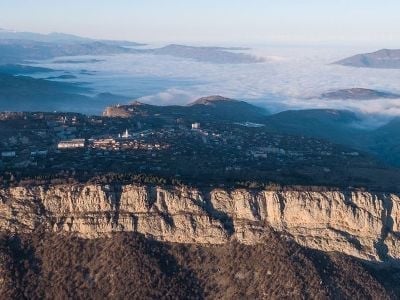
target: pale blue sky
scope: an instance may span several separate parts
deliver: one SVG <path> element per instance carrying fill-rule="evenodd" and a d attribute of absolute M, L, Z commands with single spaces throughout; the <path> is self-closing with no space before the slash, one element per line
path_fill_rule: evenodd
<path fill-rule="evenodd" d="M 148 42 L 164 41 L 189 42 L 229 42 L 240 43 L 255 42 L 259 43 L 278 42 L 300 43 L 304 42 L 355 43 L 379 43 L 383 45 L 400 45 L 400 0 L 394 0 L 195 0 L 23 0 L 0 0 L 0 27 L 22 31 L 30 31 L 46 33 L 55 31 L 101 38 L 126 39 Z"/>

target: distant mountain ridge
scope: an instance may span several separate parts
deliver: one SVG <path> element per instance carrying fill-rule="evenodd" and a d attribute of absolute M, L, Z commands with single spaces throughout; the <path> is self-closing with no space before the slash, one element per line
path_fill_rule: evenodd
<path fill-rule="evenodd" d="M 198 47 L 182 45 L 172 44 L 161 48 L 148 50 L 146 52 L 157 55 L 169 55 L 182 58 L 187 58 L 202 62 L 207 62 L 221 64 L 234 64 L 257 63 L 264 62 L 264 59 L 248 54 L 236 52 L 230 52 L 236 50 L 245 50 L 241 48 L 210 47 Z"/>
<path fill-rule="evenodd" d="M 236 100 L 224 97 L 217 95 L 213 96 L 209 96 L 200 98 L 191 103 L 187 104 L 190 106 L 195 105 L 216 105 L 219 103 L 238 102 L 238 100 Z"/>
<path fill-rule="evenodd" d="M 103 55 L 114 54 L 131 53 L 135 51 L 126 47 L 111 45 L 100 42 L 71 43 L 55 43 L 41 42 L 29 40 L 0 39 L 0 64 L 12 64 L 24 62 L 31 60 L 38 60 L 49 59 L 61 56 L 92 55 Z"/>
<path fill-rule="evenodd" d="M 4 69 L 7 71 L 2 73 L 0 67 L 0 111 L 72 111 L 86 113 L 93 113 L 93 105 L 103 106 L 120 101 L 127 101 L 126 97 L 105 93 L 92 97 L 86 95 L 89 89 L 77 84 L 62 82 L 56 82 L 44 79 L 38 79 L 27 76 L 15 76 L 6 72 L 11 69 Z M 33 73 L 41 69 L 29 68 L 25 71 Z M 23 72 L 23 67 L 19 69 Z"/>
<path fill-rule="evenodd" d="M 146 44 L 129 41 L 119 40 L 113 40 L 97 39 L 82 37 L 77 35 L 54 32 L 48 34 L 44 34 L 29 32 L 23 32 L 0 29 L 0 39 L 19 40 L 28 40 L 40 42 L 53 43 L 75 43 L 100 42 L 106 44 L 117 46 L 141 46 Z"/>
<path fill-rule="evenodd" d="M 7 64 L 3 65 L 0 65 L 0 74 L 18 75 L 22 74 L 27 75 L 25 74 L 30 74 L 46 72 L 54 72 L 55 70 L 47 68 L 24 65 L 16 64 Z"/>
<path fill-rule="evenodd" d="M 168 106 L 159 106 L 146 104 L 136 101 L 132 104 L 107 107 L 102 115 L 112 117 L 156 116 L 159 116 L 163 118 L 178 118 L 181 116 L 185 116 L 193 119 L 193 121 L 216 120 L 243 121 L 255 121 L 264 119 L 268 113 L 265 109 L 250 104 L 246 102 L 227 98 L 219 96 L 211 96 L 207 97 L 201 98 L 185 106 L 172 105 Z"/>
<path fill-rule="evenodd" d="M 341 99 L 346 100 L 350 99 L 357 100 L 369 100 L 381 98 L 388 99 L 395 99 L 400 98 L 400 95 L 388 92 L 380 91 L 371 89 L 359 88 L 351 88 L 347 89 L 343 89 L 331 91 L 321 94 L 320 98 L 325 99 Z"/>
<path fill-rule="evenodd" d="M 191 59 L 197 61 L 218 64 L 236 64 L 257 63 L 264 62 L 264 59 L 245 53 L 236 51 L 248 50 L 248 48 L 232 47 L 205 47 L 171 44 L 160 48 L 146 49 L 134 48 L 136 47 L 146 45 L 130 41 L 95 39 L 87 38 L 69 34 L 59 33 L 41 34 L 37 33 L 0 30 L 0 64 L 13 63 L 19 63 L 28 60 L 34 60 L 49 59 L 62 56 L 91 55 L 103 55 L 129 53 L 136 54 L 166 55 L 186 59 Z"/>
<path fill-rule="evenodd" d="M 358 54 L 335 62 L 335 64 L 346 66 L 354 67 L 373 68 L 396 69 L 400 69 L 400 49 L 382 49 L 375 52 L 362 54 Z"/>

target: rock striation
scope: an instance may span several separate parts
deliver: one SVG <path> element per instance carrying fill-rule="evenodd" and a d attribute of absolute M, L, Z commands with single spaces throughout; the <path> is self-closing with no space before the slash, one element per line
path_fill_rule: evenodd
<path fill-rule="evenodd" d="M 90 239 L 108 236 L 114 232 L 138 232 L 156 240 L 180 243 L 223 244 L 231 240 L 236 240 L 245 244 L 255 244 L 264 242 L 265 233 L 271 228 L 307 247 L 324 251 L 337 251 L 356 257 L 371 261 L 397 262 L 400 258 L 400 200 L 399 195 L 387 193 L 374 193 L 358 191 L 325 191 L 321 192 L 299 191 L 277 191 L 261 190 L 257 191 L 242 189 L 227 190 L 221 189 L 203 190 L 194 188 L 145 186 L 136 184 L 121 185 L 73 184 L 42 186 L 0 188 L 0 231 L 12 233 L 28 233 L 41 226 L 50 231 L 64 233 L 73 233 L 81 237 Z"/>

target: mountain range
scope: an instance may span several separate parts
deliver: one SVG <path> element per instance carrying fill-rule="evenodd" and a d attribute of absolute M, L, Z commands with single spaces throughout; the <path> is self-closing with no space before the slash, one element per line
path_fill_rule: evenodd
<path fill-rule="evenodd" d="M 88 38 L 75 35 L 55 32 L 47 34 L 43 34 L 30 32 L 23 32 L 0 29 L 0 39 L 11 40 L 27 40 L 46 43 L 56 43 L 61 44 L 78 43 L 99 42 L 110 45 L 119 46 L 144 46 L 145 44 L 129 41 L 97 39 Z"/>
<path fill-rule="evenodd" d="M 49 59 L 61 56 L 93 55 L 101 55 L 116 54 L 129 53 L 134 50 L 117 45 L 110 45 L 106 43 L 95 41 L 83 42 L 59 43 L 41 42 L 29 40 L 7 39 L 0 39 L 0 53 L 2 54 L 0 58 L 0 64 L 5 64 L 26 62 L 32 60 L 40 60 Z"/>
<path fill-rule="evenodd" d="M 97 55 L 124 54 L 137 54 L 166 55 L 203 62 L 223 64 L 259 63 L 265 60 L 245 53 L 240 52 L 243 48 L 205 47 L 198 47 L 174 44 L 159 48 L 149 49 L 145 49 L 141 48 L 144 44 L 128 41 L 122 41 L 84 38 L 78 36 L 60 33 L 52 33 L 47 35 L 27 32 L 19 32 L 0 30 L 0 64 L 15 63 L 25 62 L 31 60 L 38 60 L 49 59 L 62 56 Z"/>

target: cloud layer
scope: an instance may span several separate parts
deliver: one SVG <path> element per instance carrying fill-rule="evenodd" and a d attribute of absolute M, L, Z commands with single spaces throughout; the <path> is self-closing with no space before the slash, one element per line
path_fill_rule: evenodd
<path fill-rule="evenodd" d="M 93 77 L 80 74 L 80 80 L 87 82 L 96 90 L 100 92 L 108 91 L 113 93 L 126 95 L 144 102 L 163 105 L 170 104 L 184 104 L 202 96 L 218 94 L 228 97 L 246 100 L 266 107 L 273 111 L 288 109 L 319 108 L 327 108 L 350 109 L 357 112 L 385 116 L 400 116 L 400 99 L 379 99 L 367 101 L 347 100 L 322 100 L 318 98 L 320 94 L 330 90 L 360 87 L 396 93 L 400 93 L 400 70 L 363 69 L 339 66 L 330 63 L 344 57 L 357 53 L 358 50 L 322 48 L 315 49 L 283 47 L 258 48 L 251 53 L 266 58 L 266 63 L 233 65 L 222 65 L 197 62 L 190 60 L 165 56 L 143 55 L 124 55 L 101 57 L 104 61 L 86 65 L 80 64 L 79 68 L 98 71 Z M 70 64 L 49 64 L 45 66 L 68 70 L 75 74 L 78 66 Z M 359 48 L 359 52 L 366 51 Z"/>

